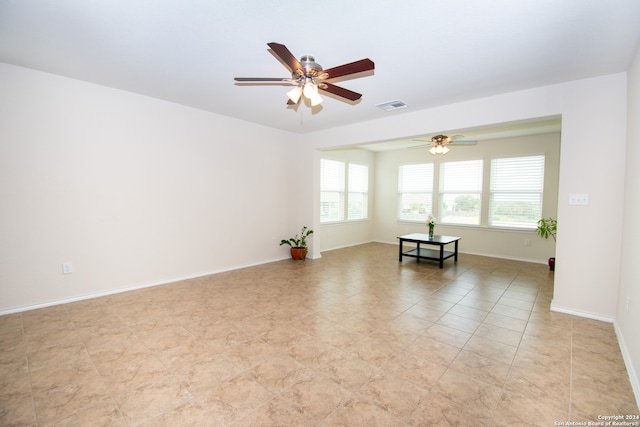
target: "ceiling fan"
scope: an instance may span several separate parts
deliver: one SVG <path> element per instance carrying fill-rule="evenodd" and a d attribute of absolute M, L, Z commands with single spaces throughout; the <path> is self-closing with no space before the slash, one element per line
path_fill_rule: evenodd
<path fill-rule="evenodd" d="M 309 99 L 312 106 L 318 105 L 323 101 L 318 92 L 319 90 L 327 92 L 350 101 L 358 101 L 363 95 L 328 82 L 331 80 L 373 70 L 375 64 L 369 59 L 364 59 L 324 70 L 311 55 L 303 55 L 299 62 L 285 45 L 273 42 L 268 44 L 274 55 L 291 71 L 291 78 L 236 77 L 235 81 L 243 83 L 278 83 L 291 84 L 295 86 L 287 95 L 289 99 L 287 105 L 297 105 L 303 97 Z"/>
<path fill-rule="evenodd" d="M 474 141 L 464 140 L 464 135 L 455 135 L 451 137 L 444 135 L 436 135 L 431 138 L 429 145 L 431 146 L 429 152 L 434 155 L 444 155 L 450 151 L 447 146 L 452 145 L 476 145 L 478 141 Z M 423 139 L 417 139 L 414 141 L 426 141 Z M 417 148 L 425 145 L 421 145 L 419 146 L 415 146 L 410 148 Z"/>

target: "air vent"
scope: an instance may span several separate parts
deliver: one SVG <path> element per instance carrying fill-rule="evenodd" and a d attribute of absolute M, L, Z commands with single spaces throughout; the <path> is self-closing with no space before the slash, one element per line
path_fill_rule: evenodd
<path fill-rule="evenodd" d="M 408 107 L 408 105 L 401 101 L 397 100 L 393 101 L 383 103 L 376 105 L 378 107 L 385 111 L 391 111 Z"/>

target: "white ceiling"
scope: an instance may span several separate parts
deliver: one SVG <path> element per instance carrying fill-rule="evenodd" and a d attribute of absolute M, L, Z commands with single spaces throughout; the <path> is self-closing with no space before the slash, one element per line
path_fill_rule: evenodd
<path fill-rule="evenodd" d="M 624 71 L 640 43 L 640 0 L 326 0 L 308 3 L 297 0 L 55 0 L 0 0 L 0 61 L 125 90 L 293 132 L 304 133 L 501 93 Z M 339 82 L 344 87 L 364 94 L 358 103 L 349 103 L 327 96 L 320 108 L 286 106 L 287 85 L 236 86 L 233 77 L 289 77 L 288 72 L 267 49 L 266 42 L 284 43 L 296 57 L 311 53 L 325 69 L 367 57 L 376 62 L 374 75 Z M 404 101 L 410 107 L 386 113 L 375 105 L 394 100 Z"/>

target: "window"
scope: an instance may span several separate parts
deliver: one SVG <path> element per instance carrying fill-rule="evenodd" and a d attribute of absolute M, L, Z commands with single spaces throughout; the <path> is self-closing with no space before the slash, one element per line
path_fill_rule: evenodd
<path fill-rule="evenodd" d="M 368 214 L 368 166 L 351 163 L 348 166 L 348 202 L 347 219 L 350 220 L 366 219 Z"/>
<path fill-rule="evenodd" d="M 538 219 L 542 216 L 542 204 L 544 181 L 544 172 L 545 156 L 535 156 L 493 159 L 491 163 L 491 173 L 489 211 L 489 226 L 523 228 L 536 228 Z"/>
<path fill-rule="evenodd" d="M 320 201 L 320 222 L 339 221 L 344 220 L 344 204 L 345 182 L 345 174 L 344 176 L 345 165 L 343 162 L 326 159 L 321 159 L 321 181 L 320 186 L 321 190 Z"/>
<path fill-rule="evenodd" d="M 468 161 L 446 162 L 441 164 L 440 171 L 440 223 L 463 224 L 480 225 L 480 219 L 483 177 L 483 160 L 472 160 Z"/>
<path fill-rule="evenodd" d="M 367 219 L 368 215 L 368 166 L 327 159 L 321 159 L 320 176 L 320 222 L 331 222 L 349 220 Z"/>
<path fill-rule="evenodd" d="M 434 163 L 426 163 L 424 164 L 412 164 L 400 165 L 399 172 L 399 186 L 398 190 L 399 194 L 398 217 L 399 220 L 417 221 L 425 221 L 428 216 L 432 215 L 433 205 L 433 179 Z"/>

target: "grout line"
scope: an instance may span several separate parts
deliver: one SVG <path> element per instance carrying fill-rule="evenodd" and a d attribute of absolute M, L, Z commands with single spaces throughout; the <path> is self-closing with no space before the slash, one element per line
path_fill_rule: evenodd
<path fill-rule="evenodd" d="M 33 411 L 33 419 L 34 417 L 36 427 L 39 425 L 38 420 L 35 402 L 34 390 L 33 389 L 32 372 L 31 365 L 28 354 L 26 337 L 24 325 L 24 317 L 22 313 L 20 313 L 21 325 L 23 341 L 24 349 L 24 356 L 26 359 L 27 367 L 27 371 L 29 379 L 29 384 L 31 400 Z"/>
<path fill-rule="evenodd" d="M 569 381 L 569 388 L 568 415 L 568 419 L 571 420 L 572 397 L 573 381 L 573 337 L 574 321 L 572 318 L 570 321 L 571 326 L 570 331 L 570 358 Z"/>

